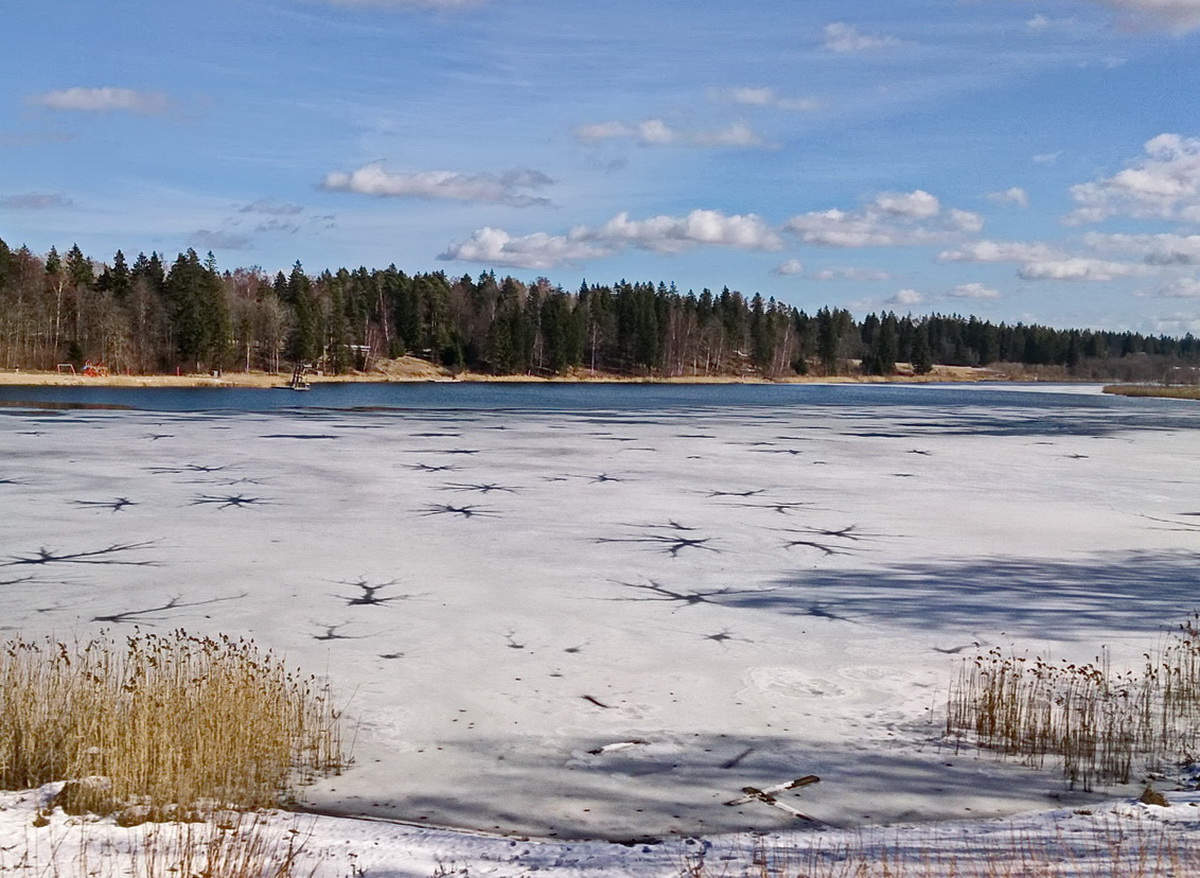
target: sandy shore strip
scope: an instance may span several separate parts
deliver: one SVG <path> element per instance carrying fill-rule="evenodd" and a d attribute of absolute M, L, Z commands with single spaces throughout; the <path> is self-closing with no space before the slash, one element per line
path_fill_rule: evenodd
<path fill-rule="evenodd" d="M 888 376 L 795 376 L 785 379 L 768 380 L 755 376 L 690 376 L 663 378 L 632 377 L 578 370 L 559 376 L 541 377 L 522 374 L 498 376 L 472 372 L 454 372 L 417 358 L 405 357 L 381 362 L 371 370 L 336 374 L 306 373 L 305 380 L 311 383 L 388 383 L 458 381 L 462 382 L 635 383 L 729 384 L 736 383 L 931 383 L 997 381 L 1011 380 L 1011 376 L 989 369 L 953 366 L 936 366 L 925 375 L 901 374 Z M 248 387 L 275 388 L 288 386 L 290 373 L 225 371 L 216 373 L 147 374 L 109 374 L 102 376 L 87 376 L 66 372 L 9 369 L 0 371 L 0 386 L 189 387 Z"/>

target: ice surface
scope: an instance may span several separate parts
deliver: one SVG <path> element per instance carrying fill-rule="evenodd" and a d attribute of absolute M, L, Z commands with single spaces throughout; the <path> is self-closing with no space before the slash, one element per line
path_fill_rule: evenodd
<path fill-rule="evenodd" d="M 1059 777 L 948 749 L 937 742 L 939 713 L 958 662 L 993 646 L 1090 661 L 1105 644 L 1118 664 L 1135 658 L 1195 607 L 1200 519 L 1199 408 L 1134 402 L 1090 406 L 1071 389 L 1017 394 L 965 388 L 951 403 L 922 389 L 898 390 L 890 405 L 804 405 L 648 410 L 454 410 L 198 412 L 0 410 L 1 627 L 7 634 L 69 636 L 146 629 L 248 635 L 306 670 L 328 675 L 353 716 L 355 764 L 309 792 L 316 807 L 424 824 L 563 838 L 643 839 L 786 828 L 796 819 L 757 800 L 728 807 L 746 785 L 764 788 L 812 773 L 822 782 L 784 794 L 786 803 L 831 826 L 992 816 L 1098 799 L 1068 791 Z"/>

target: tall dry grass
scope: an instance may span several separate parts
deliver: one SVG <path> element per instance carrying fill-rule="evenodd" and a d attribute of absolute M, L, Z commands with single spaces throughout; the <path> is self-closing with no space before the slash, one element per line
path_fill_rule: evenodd
<path fill-rule="evenodd" d="M 83 642 L 15 639 L 0 646 L 0 786 L 10 789 L 33 788 L 52 781 L 102 778 L 95 782 L 67 784 L 64 808 L 105 812 L 136 806 L 149 810 L 225 807 L 255 808 L 277 805 L 297 795 L 297 786 L 318 774 L 338 771 L 344 763 L 338 708 L 325 684 L 287 668 L 278 657 L 245 639 L 196 637 L 180 629 L 167 636 L 140 632 L 121 641 L 105 635 Z"/>
<path fill-rule="evenodd" d="M 679 868 L 679 878 L 1175 878 L 1200 874 L 1200 845 L 1183 833 L 1173 834 L 1160 825 L 1140 829 L 1101 822 L 1079 838 L 1020 831 L 990 839 L 957 844 L 932 834 L 917 833 L 888 840 L 868 837 L 830 842 L 818 837 L 810 842 L 783 843 L 767 838 L 754 838 L 743 848 L 718 853 L 702 849 L 686 858 Z"/>
<path fill-rule="evenodd" d="M 1194 616 L 1174 631 L 1158 649 L 1144 653 L 1145 663 L 1141 669 L 1114 673 L 1104 653 L 1094 663 L 1054 663 L 1040 657 L 1005 655 L 999 648 L 965 661 L 949 694 L 945 732 L 954 740 L 970 739 L 977 745 L 1040 767 L 1048 759 L 1058 759 L 1070 784 L 1090 791 L 1096 784 L 1129 783 L 1138 772 L 1157 771 L 1195 759 L 1200 752 L 1200 617 Z"/>

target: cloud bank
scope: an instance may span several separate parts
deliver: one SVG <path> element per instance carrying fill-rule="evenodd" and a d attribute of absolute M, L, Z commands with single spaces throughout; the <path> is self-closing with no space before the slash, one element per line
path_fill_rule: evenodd
<path fill-rule="evenodd" d="M 795 216 L 780 226 L 773 226 L 756 214 L 729 215 L 717 210 L 696 209 L 683 216 L 661 215 L 639 220 L 622 211 L 600 226 L 577 225 L 564 235 L 534 234 L 517 237 L 494 227 L 479 228 L 469 239 L 450 246 L 439 259 L 485 262 L 505 266 L 542 269 L 592 258 L 609 257 L 629 247 L 661 254 L 678 254 L 702 245 L 752 251 L 777 251 L 783 248 L 788 233 L 811 245 L 843 248 L 924 245 L 979 232 L 984 221 L 977 213 L 945 208 L 935 196 L 921 189 L 908 192 L 882 192 L 857 211 L 827 210 Z M 845 269 L 822 272 L 817 279 L 883 280 L 889 276 L 881 272 Z M 789 259 L 772 270 L 775 275 L 798 275 L 805 270 L 799 259 Z M 973 261 L 965 255 L 960 261 Z"/>
<path fill-rule="evenodd" d="M 725 89 L 711 89 L 709 93 L 714 100 L 725 101 L 745 106 L 769 108 L 791 111 L 811 112 L 820 109 L 822 105 L 820 101 L 810 98 L 783 97 L 770 87 L 734 87 Z"/>
<path fill-rule="evenodd" d="M 1092 0 L 1109 7 L 1128 14 L 1140 21 L 1163 27 L 1177 33 L 1185 33 L 1200 27 L 1200 4 L 1195 0 Z"/>
<path fill-rule="evenodd" d="M 252 241 L 247 237 L 220 230 L 201 229 L 192 233 L 189 238 L 189 244 L 199 250 L 247 250 L 252 248 Z"/>
<path fill-rule="evenodd" d="M 842 22 L 834 22 L 824 27 L 824 36 L 823 49 L 840 54 L 875 51 L 900 45 L 900 40 L 890 36 L 861 33 L 855 26 Z"/>
<path fill-rule="evenodd" d="M 30 192 L 16 194 L 0 198 L 0 206 L 10 209 L 19 210 L 39 210 L 68 207 L 74 204 L 72 200 L 61 195 L 53 193 Z"/>
<path fill-rule="evenodd" d="M 582 125 L 575 128 L 572 133 L 578 141 L 590 145 L 609 140 L 620 139 L 632 140 L 642 146 L 651 147 L 683 146 L 690 147 L 771 149 L 775 147 L 759 135 L 748 125 L 742 122 L 735 122 L 723 128 L 709 131 L 685 129 L 671 125 L 659 117 L 635 123 L 607 122 Z"/>
<path fill-rule="evenodd" d="M 847 268 L 833 268 L 820 270 L 811 275 L 812 279 L 819 281 L 847 280 L 861 282 L 880 282 L 892 279 L 892 275 L 885 271 L 855 267 Z"/>
<path fill-rule="evenodd" d="M 1001 204 L 1010 204 L 1025 208 L 1029 206 L 1029 200 L 1027 192 L 1023 188 L 1017 187 L 1011 187 L 1005 190 L 988 194 L 987 198 L 994 203 Z"/>
<path fill-rule="evenodd" d="M 254 213 L 272 216 L 295 216 L 304 212 L 304 208 L 294 203 L 281 203 L 268 199 L 260 199 L 237 208 L 242 213 Z"/>
<path fill-rule="evenodd" d="M 987 287 L 981 283 L 974 282 L 955 286 L 947 295 L 951 298 L 980 300 L 1001 299 L 1001 293 L 996 289 Z"/>
<path fill-rule="evenodd" d="M 941 262 L 1019 263 L 1017 276 L 1025 280 L 1041 280 L 1102 282 L 1148 274 L 1147 266 L 1139 264 L 1071 254 L 1041 242 L 1002 242 L 982 240 L 966 244 L 954 250 L 943 251 L 937 258 Z"/>
<path fill-rule="evenodd" d="M 75 87 L 63 90 L 50 91 L 31 96 L 30 103 L 58 111 L 77 112 L 124 112 L 142 115 L 158 115 L 166 112 L 170 106 L 170 101 L 164 93 L 153 91 L 141 91 L 107 86 L 95 88 Z"/>
<path fill-rule="evenodd" d="M 1067 216 L 1066 221 L 1071 224 L 1100 222 L 1113 216 L 1193 222 L 1200 221 L 1200 139 L 1182 137 L 1178 134 L 1164 133 L 1146 142 L 1143 148 L 1144 154 L 1136 159 L 1125 169 L 1112 176 L 1071 187 L 1070 194 L 1079 206 Z"/>
<path fill-rule="evenodd" d="M 823 246 L 850 248 L 904 246 L 934 243 L 964 233 L 974 233 L 982 230 L 983 220 L 978 214 L 956 209 L 944 210 L 938 198 L 922 189 L 906 193 L 894 192 L 879 193 L 873 201 L 856 211 L 835 209 L 807 213 L 788 220 L 784 228 L 805 243 Z"/>
<path fill-rule="evenodd" d="M 394 173 L 386 171 L 381 162 L 372 162 L 351 172 L 330 172 L 322 184 L 323 189 L 381 197 L 435 199 L 469 202 L 503 204 L 515 207 L 544 206 L 550 203 L 547 198 L 531 196 L 522 190 L 540 189 L 552 185 L 554 181 L 540 172 L 527 169 L 517 169 L 500 176 L 489 174 L 468 174 L 439 170 L 410 173 Z"/>
<path fill-rule="evenodd" d="M 697 209 L 680 218 L 662 215 L 636 221 L 623 212 L 599 226 L 576 226 L 565 235 L 533 234 L 515 237 L 501 229 L 486 227 L 475 231 L 468 240 L 453 245 L 437 257 L 446 261 L 470 261 L 517 268 L 542 269 L 613 255 L 629 247 L 666 254 L 679 253 L 701 245 L 750 250 L 778 250 L 783 244 L 778 234 L 756 215 L 727 215 L 717 211 Z"/>

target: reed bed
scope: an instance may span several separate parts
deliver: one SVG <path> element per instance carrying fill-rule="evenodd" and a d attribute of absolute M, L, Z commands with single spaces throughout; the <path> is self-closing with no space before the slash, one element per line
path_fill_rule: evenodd
<path fill-rule="evenodd" d="M 1104 652 L 1093 663 L 1081 664 L 1004 654 L 999 648 L 965 661 L 950 690 L 945 731 L 954 740 L 972 739 L 976 745 L 1039 767 L 1048 759 L 1059 760 L 1069 785 L 1091 791 L 1097 784 L 1128 783 L 1140 772 L 1155 772 L 1194 760 L 1200 749 L 1200 617 L 1194 616 L 1176 629 L 1156 651 L 1144 653 L 1144 665 L 1137 670 L 1114 673 Z"/>
<path fill-rule="evenodd" d="M 344 762 L 338 709 L 326 684 L 288 669 L 278 657 L 245 639 L 197 637 L 178 630 L 167 636 L 141 632 L 120 641 L 105 634 L 85 642 L 64 643 L 53 639 L 7 641 L 0 650 L 0 787 L 23 790 L 55 781 L 68 781 L 59 802 L 67 810 L 166 816 L 217 807 L 254 808 L 276 806 L 297 796 L 298 786 L 318 775 L 339 771 Z"/>
<path fill-rule="evenodd" d="M 955 844 L 932 834 L 883 840 L 869 837 L 832 842 L 817 839 L 809 843 L 784 843 L 766 838 L 755 838 L 743 848 L 713 856 L 711 851 L 698 852 L 685 859 L 679 869 L 679 878 L 1172 878 L 1200 874 L 1200 845 L 1182 833 L 1172 833 L 1160 826 L 1140 830 L 1099 822 L 1093 831 L 1076 838 L 1021 831 L 993 839 Z"/>

